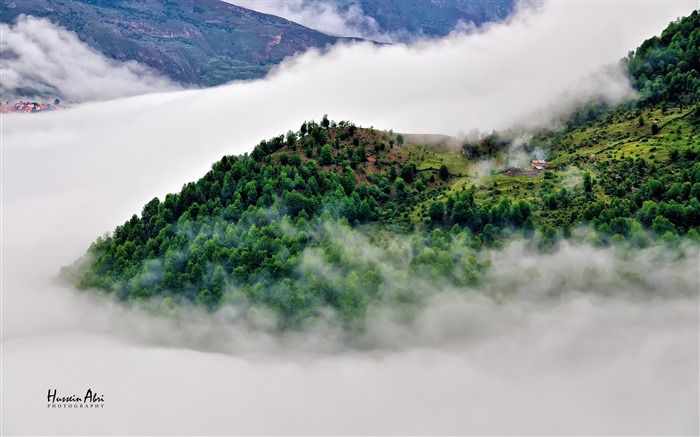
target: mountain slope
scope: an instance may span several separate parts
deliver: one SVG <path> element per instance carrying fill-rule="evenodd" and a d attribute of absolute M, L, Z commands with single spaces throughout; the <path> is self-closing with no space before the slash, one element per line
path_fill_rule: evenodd
<path fill-rule="evenodd" d="M 230 3 L 262 12 L 280 16 L 326 33 L 345 36 L 357 36 L 367 39 L 388 42 L 402 42 L 409 43 L 419 38 L 445 36 L 456 28 L 462 28 L 470 22 L 478 26 L 487 22 L 499 21 L 507 17 L 515 8 L 515 0 L 443 0 L 439 1 L 409 0 L 271 0 L 264 1 L 252 0 L 224 0 Z"/>
<path fill-rule="evenodd" d="M 371 16 L 377 23 L 380 31 L 387 33 L 400 34 L 407 34 L 412 37 L 424 35 L 434 37 L 440 37 L 446 35 L 462 22 L 466 24 L 471 22 L 478 26 L 486 22 L 502 20 L 513 11 L 515 2 L 511 0 L 485 0 L 479 1 L 463 0 L 430 1 L 414 0 L 333 0 L 344 10 L 354 4 L 360 5 L 365 14 Z"/>
<path fill-rule="evenodd" d="M 413 144 L 400 135 L 355 127 L 350 123 L 304 123 L 300 131 L 261 142 L 250 156 L 225 156 L 199 181 L 186 184 L 180 193 L 167 195 L 162 202 L 155 198 L 111 235 L 96 240 L 87 256 L 63 274 L 82 289 L 100 289 L 122 300 L 154 300 L 164 306 L 191 301 L 213 309 L 225 302 L 269 308 L 278 315 L 283 326 L 295 326 L 323 315 L 325 307 L 333 310 L 350 326 L 357 326 L 376 299 L 404 306 L 421 299 L 413 285 L 427 280 L 442 287 L 472 287 L 490 266 L 479 249 L 500 246 L 512 239 L 527 239 L 535 250 L 549 250 L 562 238 L 575 238 L 598 246 L 618 245 L 634 249 L 654 244 L 656 238 L 676 246 L 681 238 L 699 241 L 700 217 L 700 109 L 647 112 L 664 126 L 655 136 L 649 126 L 638 128 L 635 108 L 622 108 L 585 127 L 575 126 L 565 132 L 544 132 L 534 137 L 528 150 L 549 146 L 551 167 L 543 171 L 522 170 L 527 175 L 498 172 L 480 176 L 476 170 L 487 156 L 507 162 L 507 152 L 512 143 L 506 136 L 491 136 L 457 150 L 433 144 Z M 405 272 L 389 281 L 387 272 Z"/>
<path fill-rule="evenodd" d="M 123 61 L 136 60 L 179 82 L 204 86 L 218 85 L 233 80 L 260 78 L 286 57 L 313 47 L 320 48 L 337 42 L 338 38 L 326 35 L 280 18 L 255 12 L 216 0 L 23 0 L 0 3 L 0 21 L 10 23 L 20 14 L 45 17 L 78 35 L 80 39 L 109 58 Z"/>
<path fill-rule="evenodd" d="M 655 36 L 647 40 L 634 52 L 628 54 L 629 68 L 635 87 L 640 91 L 642 101 L 651 104 L 667 101 L 686 106 L 690 105 L 699 100 L 698 91 L 700 87 L 700 15 L 696 9 L 690 16 L 672 23 L 664 30 L 660 36 Z"/>

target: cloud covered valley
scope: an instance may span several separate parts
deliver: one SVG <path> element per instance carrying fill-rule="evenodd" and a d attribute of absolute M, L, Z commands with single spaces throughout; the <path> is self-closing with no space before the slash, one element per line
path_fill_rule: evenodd
<path fill-rule="evenodd" d="M 553 124 L 583 101 L 597 99 L 616 104 L 635 95 L 616 62 L 639 43 L 694 7 L 690 2 L 551 2 L 537 8 L 524 8 L 504 23 L 493 24 L 471 33 L 413 45 L 375 46 L 368 43 L 337 46 L 323 54 L 313 51 L 288 59 L 263 80 L 198 90 L 178 90 L 134 66 L 113 66 L 91 53 L 69 62 L 70 56 L 40 57 L 51 66 L 45 79 L 89 102 L 64 111 L 29 115 L 2 114 L 2 433 L 23 435 L 164 434 L 402 434 L 565 435 L 572 434 L 698 435 L 699 425 L 700 260 L 696 245 L 656 246 L 633 252 L 564 242 L 552 253 L 539 253 L 518 240 L 484 255 L 493 263 L 480 286 L 459 289 L 423 279 L 387 264 L 382 276 L 421 295 L 420 304 L 407 316 L 388 305 L 378 305 L 368 316 L 366 331 L 349 339 L 331 317 L 303 331 L 278 332 L 267 314 L 244 318 L 232 305 L 211 314 L 190 307 L 164 318 L 138 306 L 126 306 L 55 282 L 60 268 L 78 259 L 95 239 L 141 210 L 144 204 L 202 176 L 221 155 L 251 152 L 253 144 L 323 116 L 396 132 L 458 134 L 474 128 L 485 130 Z M 47 46 L 29 41 L 30 27 L 48 24 L 27 19 L 7 29 L 2 51 L 10 47 L 18 58 L 3 65 L 3 78 L 25 83 L 35 61 L 25 55 Z M 106 396 L 102 411 L 58 411 L 47 409 L 46 391 L 54 388 L 69 395 L 93 388 Z M 382 258 L 361 232 L 339 229 L 334 237 L 364 259 Z M 82 46 L 76 38 L 58 33 L 53 40 L 77 50 Z M 321 269 L 310 251 L 304 261 Z"/>

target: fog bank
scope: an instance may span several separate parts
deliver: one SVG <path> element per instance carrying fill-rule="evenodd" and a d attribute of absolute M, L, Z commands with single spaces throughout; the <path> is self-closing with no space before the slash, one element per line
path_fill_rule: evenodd
<path fill-rule="evenodd" d="M 536 256 L 518 243 L 492 254 L 495 269 L 478 289 L 449 290 L 416 282 L 416 291 L 427 295 L 425 303 L 410 323 L 397 316 L 391 307 L 378 306 L 368 320 L 368 331 L 351 343 L 345 342 L 336 325 L 322 322 L 314 329 L 281 335 L 263 318 L 242 320 L 234 308 L 225 307 L 213 315 L 185 308 L 174 318 L 165 318 L 58 287 L 27 280 L 28 272 L 21 269 L 4 281 L 5 303 L 18 310 L 15 299 L 32 300 L 31 311 L 9 319 L 10 325 L 26 324 L 3 342 L 4 434 L 392 434 L 569 435 L 574 434 L 695 435 L 698 430 L 698 248 L 688 250 L 686 258 L 657 247 L 626 256 L 613 250 L 566 244 L 553 254 Z M 47 410 L 45 394 L 49 387 L 72 394 L 92 387 L 106 397 L 104 412 Z M 629 281 L 629 272 L 639 275 L 640 281 Z"/>
<path fill-rule="evenodd" d="M 489 24 L 468 35 L 456 34 L 442 40 L 421 42 L 417 44 L 379 47 L 368 43 L 337 46 L 323 55 L 314 50 L 285 61 L 265 79 L 251 83 L 229 85 L 170 98 L 155 98 L 148 104 L 149 112 L 140 114 L 152 127 L 145 132 L 156 135 L 167 125 L 174 138 L 188 136 L 187 132 L 194 129 L 202 140 L 219 143 L 218 133 L 225 125 L 244 126 L 251 132 L 250 125 L 266 126 L 265 135 L 275 135 L 297 126 L 305 119 L 318 118 L 325 113 L 335 120 L 348 119 L 358 124 L 403 132 L 456 134 L 476 128 L 483 132 L 511 127 L 515 124 L 540 125 L 556 120 L 582 102 L 595 98 L 613 104 L 633 95 L 626 79 L 615 66 L 620 59 L 651 35 L 659 33 L 670 20 L 690 12 L 695 5 L 687 2 L 614 2 L 610 3 L 552 2 L 537 8 L 522 8 L 505 22 Z M 77 71 L 69 62 L 71 56 L 62 56 L 56 62 L 65 62 L 60 71 Z M 173 104 L 177 104 L 177 115 L 189 122 L 171 124 Z M 80 91 L 91 80 L 71 80 Z M 120 87 L 104 85 L 105 93 Z M 88 56 L 90 66 L 101 64 Z"/>
<path fill-rule="evenodd" d="M 338 3 L 329 1 L 289 0 L 269 0 L 264 2 L 251 0 L 223 0 L 228 3 L 268 14 L 279 16 L 307 27 L 327 34 L 346 37 L 355 37 L 384 42 L 396 42 L 400 40 L 399 35 L 393 35 L 381 31 L 378 24 L 374 18 L 364 13 L 360 4 L 352 3 L 346 8 L 341 8 Z"/>
<path fill-rule="evenodd" d="M 83 42 L 72 32 L 52 23 L 48 19 L 29 16 L 20 16 L 13 25 L 0 24 L 0 53 L 2 57 L 0 94 L 5 98 L 57 97 L 68 100 L 104 100 L 159 91 L 180 89 L 176 84 L 145 66 L 134 61 L 120 62 L 109 59 Z"/>

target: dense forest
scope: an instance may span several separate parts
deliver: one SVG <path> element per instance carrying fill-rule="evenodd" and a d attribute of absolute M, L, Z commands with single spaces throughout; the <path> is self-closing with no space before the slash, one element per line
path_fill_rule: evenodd
<path fill-rule="evenodd" d="M 690 16 L 669 25 L 662 33 L 660 37 L 655 36 L 647 40 L 634 52 L 629 52 L 629 70 L 636 88 L 641 92 L 641 103 L 655 104 L 664 103 L 678 105 L 682 109 L 697 102 L 700 79 L 698 72 L 700 68 L 700 17 L 696 9 Z"/>
<path fill-rule="evenodd" d="M 700 242 L 700 109 L 698 67 L 700 27 L 697 11 L 645 42 L 625 59 L 634 86 L 639 90 L 640 98 L 613 109 L 594 102 L 572 115 L 562 129 L 531 132 L 495 132 L 468 138 L 460 146 L 357 126 L 347 121 L 303 121 L 298 131 L 260 142 L 249 155 L 222 157 L 200 181 L 186 183 L 180 192 L 151 200 L 125 223 L 92 244 L 87 255 L 62 273 L 82 289 L 99 289 L 122 300 L 144 300 L 168 307 L 189 301 L 213 310 L 228 301 L 247 308 L 261 305 L 277 313 L 282 327 L 297 326 L 330 310 L 349 326 L 359 326 L 372 301 L 381 300 L 399 305 L 422 299 L 414 284 L 424 280 L 442 286 L 468 289 L 478 283 L 489 268 L 488 249 L 496 250 L 514 239 L 525 240 L 532 250 L 552 251 L 561 239 L 631 250 L 661 243 L 673 247 L 685 241 Z M 530 160 L 545 158 L 539 168 L 532 169 Z"/>

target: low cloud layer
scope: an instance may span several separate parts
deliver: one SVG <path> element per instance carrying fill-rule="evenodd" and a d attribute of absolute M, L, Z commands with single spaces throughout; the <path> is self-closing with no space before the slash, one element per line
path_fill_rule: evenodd
<path fill-rule="evenodd" d="M 400 35 L 394 35 L 381 31 L 378 24 L 374 18 L 364 13 L 360 4 L 352 3 L 346 8 L 341 8 L 338 3 L 329 1 L 285 0 L 257 1 L 253 0 L 223 0 L 229 3 L 260 12 L 278 16 L 300 24 L 306 27 L 332 35 L 348 37 L 357 37 L 374 41 L 389 42 L 400 41 Z"/>
<path fill-rule="evenodd" d="M 410 322 L 390 306 L 377 305 L 369 317 L 367 332 L 348 342 L 331 321 L 321 322 L 316 328 L 280 335 L 264 316 L 243 319 L 234 307 L 225 307 L 213 315 L 187 307 L 168 318 L 49 284 L 42 268 L 28 262 L 41 246 L 25 246 L 24 253 L 13 249 L 4 281 L 4 304 L 15 310 L 4 320 L 11 328 L 3 340 L 4 383 L 3 432 L 11 434 L 340 434 L 457 434 L 508 435 L 577 434 L 696 435 L 698 431 L 698 282 L 699 272 L 697 247 L 670 250 L 659 246 L 633 253 L 566 244 L 550 255 L 537 255 L 518 242 L 490 255 L 495 267 L 480 287 L 454 290 L 414 278 L 415 291 L 426 298 Z M 48 410 L 44 398 L 49 387 L 67 394 L 92 388 L 106 397 L 104 412 Z M 339 234 L 348 251 L 360 251 L 369 259 L 376 255 L 361 232 Z M 41 233 L 46 243 L 69 244 L 67 236 Z M 383 270 L 385 281 L 404 273 Z M 304 263 L 319 262 L 310 251 Z M 11 250 L 22 239 L 11 238 Z"/>
<path fill-rule="evenodd" d="M 299 125 L 305 119 L 318 118 L 326 112 L 333 119 L 347 119 L 359 124 L 404 132 L 458 134 L 475 128 L 486 132 L 519 124 L 529 126 L 546 124 L 558 119 L 582 102 L 595 98 L 614 104 L 633 95 L 627 79 L 617 65 L 620 58 L 647 38 L 661 30 L 671 20 L 690 11 L 693 7 L 687 2 L 602 3 L 554 2 L 539 8 L 523 8 L 504 23 L 492 23 L 469 35 L 456 34 L 443 40 L 422 42 L 414 45 L 378 46 L 367 43 L 338 46 L 323 54 L 313 50 L 284 62 L 264 80 L 246 84 L 239 83 L 172 97 L 155 98 L 151 101 L 153 132 L 160 130 L 160 114 L 168 111 L 165 107 L 177 99 L 179 116 L 189 121 L 173 129 L 195 130 L 211 139 L 221 131 L 222 120 L 239 122 L 249 130 L 251 124 L 267 124 L 266 137 Z M 51 59 L 67 63 L 46 77 L 66 78 L 60 86 L 73 87 L 71 92 L 110 96 L 136 93 L 150 88 L 139 82 L 125 81 L 137 88 L 130 93 L 116 84 L 91 90 L 90 83 L 101 83 L 100 74 L 76 78 L 68 73 L 82 70 L 71 65 L 72 56 L 57 56 Z M 93 58 L 85 67 L 100 69 L 104 65 Z M 46 25 L 46 22 L 28 20 L 25 24 Z M 31 67 L 32 75 L 43 70 Z M 8 73 L 8 84 L 14 83 Z"/>
<path fill-rule="evenodd" d="M 538 9 L 523 9 L 506 22 L 492 24 L 471 35 L 455 35 L 444 40 L 421 43 L 413 46 L 374 46 L 370 44 L 357 44 L 337 47 L 324 54 L 312 51 L 285 62 L 266 79 L 249 83 L 238 83 L 196 92 L 186 92 L 118 104 L 125 106 L 146 105 L 150 112 L 140 114 L 148 126 L 141 134 L 158 137 L 164 128 L 179 144 L 194 137 L 208 146 L 202 151 L 230 149 L 234 133 L 222 126 L 244 126 L 242 147 L 249 147 L 255 141 L 297 128 L 304 119 L 318 118 L 325 113 L 335 120 L 347 119 L 361 125 L 404 132 L 457 134 L 476 128 L 483 132 L 511 127 L 515 124 L 538 125 L 557 119 L 580 102 L 595 98 L 614 103 L 632 95 L 629 83 L 616 65 L 619 59 L 676 17 L 690 12 L 692 6 L 688 2 L 640 3 L 615 2 L 611 3 L 555 2 Z M 100 115 L 87 114 L 94 119 L 98 125 L 108 121 Z M 169 125 L 174 113 L 186 122 Z M 72 82 L 78 90 L 83 86 L 81 81 Z M 131 130 L 118 135 L 132 136 Z"/>
<path fill-rule="evenodd" d="M 221 155 L 248 152 L 258 140 L 298 128 L 302 120 L 328 116 L 397 131 L 446 133 L 507 127 L 547 106 L 602 65 L 613 62 L 694 5 L 667 3 L 549 3 L 541 12 L 529 12 L 473 35 L 414 47 L 347 46 L 331 50 L 326 57 L 312 52 L 290 61 L 265 80 L 210 89 L 148 95 L 81 105 L 68 111 L 29 115 L 2 115 L 3 253 L 2 262 L 3 434 L 452 434 L 698 434 L 698 254 L 691 248 L 669 251 L 657 247 L 632 254 L 565 244 L 555 254 L 536 256 L 518 243 L 492 255 L 495 272 L 479 290 L 434 289 L 410 325 L 400 321 L 385 307 L 373 315 L 367 337 L 352 345 L 340 340 L 332 328 L 281 337 L 261 326 L 242 323 L 229 308 L 208 319 L 195 310 L 169 321 L 56 286 L 52 281 L 60 267 L 81 256 L 93 239 L 123 222 L 147 202 L 200 177 Z M 105 411 L 53 411 L 45 407 L 48 388 L 71 394 L 91 388 L 105 395 Z M 350 243 L 363 246 L 361 235 Z"/>
<path fill-rule="evenodd" d="M 139 63 L 132 61 L 121 63 L 106 58 L 78 39 L 75 34 L 44 19 L 21 15 L 13 25 L 0 24 L 0 31 L 2 38 L 0 44 L 0 56 L 2 57 L 0 94 L 4 97 L 58 97 L 69 100 L 104 100 L 159 91 L 174 90 L 180 88 L 168 79 L 161 76 Z"/>

